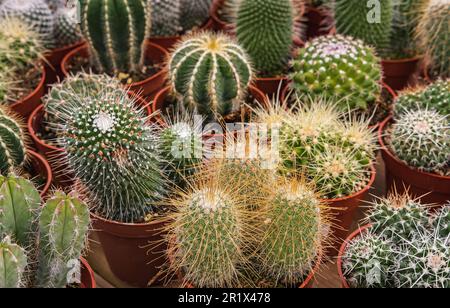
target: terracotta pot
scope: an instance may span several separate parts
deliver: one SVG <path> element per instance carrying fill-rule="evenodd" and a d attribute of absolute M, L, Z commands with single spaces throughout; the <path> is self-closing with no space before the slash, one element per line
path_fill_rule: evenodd
<path fill-rule="evenodd" d="M 40 194 L 43 199 L 46 196 L 50 188 L 53 180 L 52 170 L 50 166 L 43 156 L 31 150 L 28 150 L 28 154 L 30 159 L 27 169 L 30 171 L 32 176 L 38 175 L 43 178 L 45 182 L 44 186 L 40 190 Z"/>
<path fill-rule="evenodd" d="M 335 28 L 331 28 L 331 30 L 327 30 L 327 23 L 330 23 L 332 18 L 330 15 L 323 11 L 313 7 L 307 7 L 305 15 L 307 22 L 307 26 L 306 35 L 307 41 L 317 37 L 335 33 Z"/>
<path fill-rule="evenodd" d="M 328 256 L 336 256 L 339 248 L 349 233 L 360 205 L 367 198 L 376 178 L 376 170 L 372 165 L 372 175 L 368 184 L 364 189 L 350 196 L 338 199 L 326 200 L 322 200 L 328 205 L 330 209 L 333 221 L 333 225 L 331 228 L 331 233 L 334 238 L 333 248 L 332 248 L 327 252 Z"/>
<path fill-rule="evenodd" d="M 337 259 L 337 266 L 338 272 L 341 282 L 343 288 L 350 288 L 350 287 L 344 275 L 342 266 L 343 262 L 343 257 L 348 245 L 354 238 L 358 237 L 361 233 L 366 231 L 367 230 L 372 227 L 371 225 L 368 225 L 361 227 L 350 235 L 349 236 L 344 242 L 340 248 L 339 253 Z"/>
<path fill-rule="evenodd" d="M 269 96 L 277 95 L 288 84 L 288 78 L 286 77 L 270 77 L 268 78 L 256 78 L 254 83 L 256 87 L 257 88 L 265 94 Z"/>
<path fill-rule="evenodd" d="M 390 116 L 386 121 L 381 124 L 379 130 L 379 140 L 384 161 L 386 165 L 386 183 L 389 192 L 396 191 L 400 193 L 408 191 L 412 197 L 419 198 L 423 203 L 430 204 L 442 205 L 450 201 L 450 177 L 420 171 L 410 167 L 405 163 L 396 157 L 391 152 L 384 142 L 384 138 L 388 125 L 394 120 Z"/>
<path fill-rule="evenodd" d="M 137 93 L 142 96 L 146 96 L 150 95 L 155 92 L 159 91 L 163 87 L 166 78 L 165 69 L 160 69 L 157 73 L 142 81 L 133 83 L 125 86 L 131 91 Z M 147 41 L 145 51 L 145 58 L 153 60 L 157 64 L 161 64 L 165 62 L 168 56 L 168 52 L 163 48 L 153 43 Z M 76 56 L 80 56 L 85 58 L 89 57 L 89 50 L 87 44 L 84 44 L 73 50 L 66 55 L 62 61 L 61 66 L 61 70 L 64 76 L 69 76 L 69 64 Z"/>
<path fill-rule="evenodd" d="M 128 224 L 107 220 L 91 213 L 91 217 L 93 228 L 97 234 L 109 265 L 115 276 L 130 285 L 136 287 L 147 287 L 150 281 L 155 280 L 152 285 L 161 285 L 164 281 L 165 276 L 161 274 L 161 269 L 166 262 L 165 253 L 167 246 L 164 240 L 166 235 L 163 233 L 164 223 L 160 222 L 137 224 Z"/>
<path fill-rule="evenodd" d="M 44 94 L 45 96 L 46 89 L 45 84 L 46 86 L 46 72 L 43 64 L 42 66 L 40 82 L 34 90 L 28 95 L 24 98 L 12 104 L 11 107 L 12 110 L 24 118 L 28 118 L 33 111 L 41 104 L 41 99 Z"/>
<path fill-rule="evenodd" d="M 53 84 L 59 80 L 63 80 L 65 76 L 64 75 L 61 70 L 61 63 L 63 59 L 68 53 L 77 48 L 81 46 L 85 42 L 78 42 L 78 43 L 68 46 L 52 50 L 45 55 L 47 62 L 45 66 L 46 70 L 47 80 L 47 84 Z"/>
<path fill-rule="evenodd" d="M 229 28 L 229 24 L 228 24 L 219 18 L 218 11 L 220 9 L 224 2 L 224 0 L 214 0 L 210 10 L 210 14 L 212 23 L 212 29 L 218 31 L 222 31 L 226 32 Z"/>
<path fill-rule="evenodd" d="M 94 273 L 92 269 L 84 258 L 80 258 L 81 266 L 81 288 L 84 289 L 92 289 L 96 288 L 96 284 L 95 277 Z"/>
<path fill-rule="evenodd" d="M 394 91 L 400 91 L 407 87 L 413 76 L 417 71 L 419 62 L 421 61 L 422 57 L 411 58 L 398 60 L 382 60 L 382 64 L 384 75 L 384 82 L 391 87 Z"/>

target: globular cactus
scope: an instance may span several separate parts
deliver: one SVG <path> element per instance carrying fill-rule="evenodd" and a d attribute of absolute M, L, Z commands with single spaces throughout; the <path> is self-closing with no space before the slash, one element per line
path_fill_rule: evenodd
<path fill-rule="evenodd" d="M 13 172 L 15 168 L 20 167 L 25 163 L 27 155 L 26 136 L 24 126 L 19 119 L 4 107 L 0 107 L 0 174 L 7 174 Z"/>
<path fill-rule="evenodd" d="M 449 203 L 441 209 L 438 213 L 433 216 L 432 217 L 432 224 L 435 229 L 440 236 L 445 239 L 449 237 L 450 233 L 450 203 Z"/>
<path fill-rule="evenodd" d="M 88 206 L 79 199 L 76 195 L 66 194 L 60 191 L 56 191 L 52 197 L 46 203 L 41 211 L 39 221 L 39 231 L 40 235 L 39 248 L 39 265 L 37 273 L 37 283 L 38 287 L 64 288 L 67 283 L 67 275 L 70 269 L 68 265 L 70 261 L 77 261 L 82 253 L 86 242 L 86 238 L 90 222 Z"/>
<path fill-rule="evenodd" d="M 91 55 L 93 64 L 99 72 L 104 72 L 110 75 L 117 75 L 121 73 L 137 73 L 141 71 L 144 64 L 144 39 L 150 36 L 151 24 L 151 2 L 139 0 L 110 0 L 106 1 L 98 0 L 80 0 L 81 16 L 81 29 L 83 34 L 89 45 Z"/>
<path fill-rule="evenodd" d="M 348 283 L 353 288 L 386 288 L 392 286 L 392 280 L 393 270 L 396 253 L 394 243 L 389 239 L 375 233 L 370 229 L 368 231 L 364 231 L 355 238 L 347 243 L 347 248 L 342 257 L 342 269 Z"/>
<path fill-rule="evenodd" d="M 4 238 L 0 243 L 0 288 L 18 288 L 23 287 L 23 279 L 25 270 L 28 263 L 26 253 L 24 249 L 18 245 L 11 243 L 10 238 Z"/>
<path fill-rule="evenodd" d="M 426 2 L 422 12 L 422 17 L 417 28 L 417 37 L 419 45 L 425 54 L 428 61 L 427 67 L 434 76 L 439 76 L 443 78 L 450 78 L 450 47 L 448 35 L 450 31 L 450 4 L 448 0 L 432 0 L 427 2 Z"/>
<path fill-rule="evenodd" d="M 41 201 L 39 193 L 35 187 L 30 181 L 20 177 L 11 175 L 7 177 L 0 176 L 0 237 L 10 236 L 14 242 L 23 247 L 29 247 L 32 242 L 33 233 L 37 230 L 35 224 Z"/>
<path fill-rule="evenodd" d="M 292 86 L 299 95 L 306 95 L 312 98 L 321 97 L 338 102 L 342 110 L 357 109 L 364 111 L 377 104 L 381 94 L 381 84 L 382 74 L 380 60 L 372 49 L 359 40 L 339 35 L 320 37 L 308 42 L 304 48 L 300 49 L 298 57 L 293 61 Z"/>
<path fill-rule="evenodd" d="M 0 14 L 4 17 L 17 18 L 19 19 L 31 28 L 38 34 L 40 39 L 46 47 L 51 48 L 53 45 L 54 17 L 47 3 L 43 0 L 4 0 L 0 7 Z"/>
<path fill-rule="evenodd" d="M 69 3 L 74 2 L 73 0 L 45 0 L 51 11 L 54 12 L 58 11 L 59 9 L 66 8 Z"/>
<path fill-rule="evenodd" d="M 394 9 L 393 0 L 368 1 L 352 0 L 334 0 L 332 3 L 337 33 L 350 36 L 362 40 L 367 44 L 374 47 L 380 52 L 389 47 Z"/>
<path fill-rule="evenodd" d="M 322 250 L 325 244 L 324 239 L 324 229 L 326 225 L 324 209 L 316 194 L 300 180 L 295 179 L 291 180 L 282 180 L 278 187 L 274 188 L 275 192 L 271 198 L 263 216 L 263 231 L 257 252 L 258 264 L 261 264 L 261 271 L 277 285 L 291 287 L 298 286 L 306 277 L 317 263 L 321 261 Z"/>
<path fill-rule="evenodd" d="M 398 97 L 395 102 L 395 112 L 399 117 L 403 111 L 409 111 L 426 108 L 436 111 L 443 115 L 450 115 L 450 79 L 446 80 L 438 80 L 434 82 L 426 87 L 419 87 L 403 91 Z"/>
<path fill-rule="evenodd" d="M 129 96 L 126 90 L 114 89 L 105 86 L 96 97 L 82 96 L 76 93 L 71 94 L 78 95 L 78 102 L 72 107 L 65 107 L 71 112 L 63 112 L 59 115 L 61 123 L 57 129 L 57 143 L 63 146 L 68 165 L 85 190 L 86 195 L 90 196 L 93 209 L 97 214 L 107 219 L 125 222 L 142 222 L 145 216 L 153 211 L 153 202 L 160 198 L 165 186 L 165 179 L 159 153 L 159 129 L 156 125 L 148 123 L 148 117 L 141 108 L 137 106 L 137 99 Z M 117 95 L 118 90 L 122 90 L 121 95 Z"/>
<path fill-rule="evenodd" d="M 239 4 L 239 8 L 237 12 L 236 27 L 237 40 L 248 53 L 254 65 L 255 69 L 263 75 L 268 75 L 272 76 L 280 73 L 287 65 L 293 43 L 294 29 L 294 6 L 292 0 L 241 0 Z"/>
<path fill-rule="evenodd" d="M 182 100 L 184 108 L 197 111 L 201 114 L 210 117 L 219 117 L 239 109 L 241 102 L 253 77 L 252 68 L 246 54 L 241 47 L 230 38 L 224 35 L 204 32 L 189 36 L 179 43 L 169 60 L 168 67 L 168 77 L 173 91 Z"/>
<path fill-rule="evenodd" d="M 200 26 L 205 23 L 209 16 L 209 13 L 212 2 L 212 0 L 180 0 L 180 9 L 181 13 L 180 24 L 182 28 L 182 31 L 186 31 L 194 28 Z"/>
<path fill-rule="evenodd" d="M 405 111 L 396 121 L 393 125 L 387 140 L 393 153 L 401 160 L 411 167 L 428 172 L 434 172 L 444 174 L 449 173 L 448 168 L 450 161 L 450 128 L 447 116 L 441 115 L 435 111 L 424 109 L 417 109 L 419 110 Z"/>
<path fill-rule="evenodd" d="M 55 14 L 54 39 L 56 47 L 62 47 L 69 46 L 82 41 L 82 35 L 78 24 L 77 15 L 77 11 L 74 9 L 65 9 L 63 8 L 58 10 Z"/>
<path fill-rule="evenodd" d="M 411 239 L 419 228 L 426 228 L 429 222 L 428 209 L 425 205 L 423 205 L 418 201 L 413 199 L 407 194 L 400 194 L 394 193 L 385 198 L 379 199 L 374 202 L 371 207 L 366 221 L 372 225 L 372 231 L 392 240 L 397 243 Z"/>

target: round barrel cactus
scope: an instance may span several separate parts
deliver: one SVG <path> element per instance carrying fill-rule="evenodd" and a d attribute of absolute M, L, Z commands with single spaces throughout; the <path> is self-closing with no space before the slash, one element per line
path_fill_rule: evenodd
<path fill-rule="evenodd" d="M 55 45 L 59 47 L 63 47 L 72 45 L 81 41 L 82 37 L 77 18 L 77 9 L 59 9 L 55 14 L 55 26 L 54 35 Z"/>
<path fill-rule="evenodd" d="M 252 79 L 252 68 L 243 49 L 230 38 L 222 34 L 200 33 L 187 37 L 176 47 L 169 60 L 168 67 L 168 76 L 172 89 L 183 102 L 183 106 L 188 109 L 197 111 L 201 114 L 210 117 L 218 117 L 239 109 L 242 100 Z"/>
<path fill-rule="evenodd" d="M 441 209 L 437 214 L 433 216 L 433 220 L 432 222 L 434 227 L 442 238 L 448 238 L 450 234 L 450 203 L 449 203 Z"/>
<path fill-rule="evenodd" d="M 292 85 L 298 95 L 305 95 L 314 99 L 319 97 L 338 102 L 343 110 L 353 109 L 366 110 L 372 105 L 376 104 L 381 94 L 381 84 L 382 74 L 380 60 L 372 49 L 359 40 L 338 35 L 321 37 L 308 42 L 304 48 L 300 49 L 299 54 L 293 62 Z"/>
<path fill-rule="evenodd" d="M 23 278 L 25 274 L 25 270 L 28 263 L 27 260 L 27 256 L 25 250 L 21 247 L 17 245 L 12 243 L 7 237 L 0 242 L 0 272 L 2 273 L 0 276 L 0 288 L 18 288 L 23 287 Z"/>

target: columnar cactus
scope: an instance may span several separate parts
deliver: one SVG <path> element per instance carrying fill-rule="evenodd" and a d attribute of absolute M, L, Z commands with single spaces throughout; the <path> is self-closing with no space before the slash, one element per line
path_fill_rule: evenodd
<path fill-rule="evenodd" d="M 230 38 L 222 34 L 200 33 L 185 38 L 176 48 L 169 59 L 168 68 L 169 79 L 172 89 L 184 103 L 184 107 L 190 110 L 195 110 L 204 115 L 211 117 L 218 117 L 239 109 L 241 101 L 252 79 L 252 68 L 243 49 Z"/>
<path fill-rule="evenodd" d="M 448 118 L 432 110 L 420 109 L 419 110 L 405 111 L 403 115 L 399 117 L 393 125 L 390 134 L 387 138 L 388 143 L 391 149 L 396 156 L 410 166 L 426 172 L 434 172 L 444 174 L 448 173 L 448 167 L 450 163 L 450 128 Z"/>
<path fill-rule="evenodd" d="M 6 238 L 0 242 L 0 288 L 19 288 L 23 286 L 23 280 L 24 274 L 27 264 L 27 258 L 25 250 L 21 247 L 15 244 L 11 243 L 10 239 Z"/>
<path fill-rule="evenodd" d="M 150 35 L 151 23 L 151 2 L 139 0 L 110 0 L 106 1 L 98 0 L 80 0 L 81 14 L 81 29 L 83 34 L 89 45 L 93 63 L 100 72 L 105 72 L 111 75 L 117 75 L 120 73 L 135 73 L 140 72 L 144 64 L 144 39 Z"/>
<path fill-rule="evenodd" d="M 237 12 L 236 31 L 238 41 L 248 53 L 257 71 L 264 75 L 274 75 L 281 72 L 286 66 L 289 58 L 293 41 L 294 31 L 294 6 L 292 0 L 242 0 L 239 4 L 239 8 Z"/>
<path fill-rule="evenodd" d="M 367 110 L 371 105 L 375 105 L 381 96 L 381 82 L 382 76 L 380 60 L 371 48 L 365 45 L 360 41 L 338 35 L 317 38 L 306 44 L 305 48 L 301 49 L 298 56 L 293 63 L 292 85 L 298 94 L 313 97 L 323 97 L 339 102 L 343 110 L 354 109 Z"/>
<path fill-rule="evenodd" d="M 367 44 L 372 46 L 381 51 L 389 46 L 391 32 L 392 28 L 393 11 L 393 0 L 368 1 L 352 0 L 335 0 L 333 3 L 336 28 L 339 34 L 351 36 L 355 38 L 363 40 Z"/>
<path fill-rule="evenodd" d="M 347 281 L 352 288 L 383 288 L 391 286 L 392 272 L 395 259 L 395 248 L 393 242 L 369 230 L 363 232 L 358 236 L 349 242 L 342 258 L 342 269 Z"/>
<path fill-rule="evenodd" d="M 15 168 L 22 166 L 26 159 L 27 154 L 26 141 L 24 126 L 19 119 L 10 112 L 5 107 L 1 107 L 0 110 L 0 174 L 5 174 L 13 172 Z"/>
<path fill-rule="evenodd" d="M 428 68 L 433 75 L 441 76 L 443 78 L 450 78 L 450 46 L 448 36 L 449 31 L 450 33 L 450 2 L 447 0 L 432 0 L 427 2 L 422 14 L 422 17 L 417 28 L 417 35 L 420 47 L 426 54 L 428 62 Z"/>

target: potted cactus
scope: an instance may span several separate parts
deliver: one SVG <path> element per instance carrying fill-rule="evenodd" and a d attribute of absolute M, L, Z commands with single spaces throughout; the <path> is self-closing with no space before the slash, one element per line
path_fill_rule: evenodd
<path fill-rule="evenodd" d="M 449 242 L 448 224 L 449 226 L 448 206 L 430 215 L 428 206 L 423 205 L 408 195 L 394 193 L 387 198 L 376 201 L 370 210 L 367 221 L 371 223 L 354 232 L 341 247 L 338 259 L 338 269 L 343 287 L 348 288 L 448 288 L 450 284 L 448 273 L 450 266 L 450 255 L 448 249 Z"/>
<path fill-rule="evenodd" d="M 387 185 L 391 191 L 395 186 L 398 191 L 409 188 L 414 196 L 420 198 L 425 202 L 443 204 L 450 199 L 448 187 L 450 183 L 450 148 L 449 111 L 448 107 L 450 98 L 449 80 L 441 80 L 424 88 L 421 87 L 403 92 L 396 101 L 395 116 L 386 120 L 379 129 L 379 137 L 382 147 L 383 158 L 387 167 Z"/>
<path fill-rule="evenodd" d="M 96 0 L 90 1 L 80 0 L 80 19 L 81 30 L 86 44 L 75 49 L 65 56 L 61 65 L 62 72 L 68 77 L 69 72 L 90 71 L 97 73 L 104 73 L 117 78 L 132 91 L 144 96 L 148 96 L 158 91 L 164 83 L 164 73 L 161 65 L 167 54 L 165 49 L 146 40 L 150 35 L 152 22 L 151 13 L 151 1 L 130 0 L 126 1 L 106 1 Z M 105 11 L 109 12 L 106 16 L 102 15 Z"/>
<path fill-rule="evenodd" d="M 202 28 L 207 30 L 212 25 L 209 21 L 209 12 L 213 0 L 151 0 L 152 16 L 152 28 L 150 40 L 156 44 L 161 46 L 167 49 L 171 49 L 181 38 L 185 34 Z"/>
<path fill-rule="evenodd" d="M 41 208 L 41 200 L 38 192 L 31 182 L 23 178 L 11 175 L 7 177 L 0 176 L 0 190 L 3 197 L 0 201 L 0 223 L 1 227 L 0 232 L 0 267 L 3 274 L 0 279 L 0 288 L 36 287 L 41 288 L 63 288 L 69 286 L 76 281 L 77 287 L 92 285 L 93 277 L 83 277 L 83 282 L 73 280 L 72 268 L 80 274 L 80 266 L 79 261 L 85 245 L 90 221 L 88 207 L 74 194 L 66 194 L 60 191 L 56 191 Z M 90 269 L 85 261 L 83 267 Z"/>

